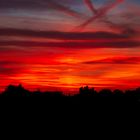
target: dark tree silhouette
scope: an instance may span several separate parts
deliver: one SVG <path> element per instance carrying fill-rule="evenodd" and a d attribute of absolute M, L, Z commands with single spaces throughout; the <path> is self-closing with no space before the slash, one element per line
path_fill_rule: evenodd
<path fill-rule="evenodd" d="M 80 101 L 80 103 L 87 104 L 92 104 L 96 103 L 101 104 L 107 103 L 116 104 L 124 104 L 131 103 L 131 104 L 136 102 L 136 103 L 140 104 L 140 88 L 137 88 L 133 90 L 128 90 L 124 91 L 124 92 L 118 89 L 112 91 L 109 89 L 102 89 L 101 91 L 97 92 L 94 88 L 90 88 L 87 86 L 79 88 L 79 93 L 76 94 L 72 96 L 67 96 L 61 92 L 51 92 L 45 91 L 47 92 L 42 92 L 39 90 L 32 92 L 28 90 L 26 90 L 21 84 L 17 86 L 11 85 L 10 85 L 6 88 L 4 92 L 0 94 L 1 95 L 0 97 L 38 97 L 36 98 L 40 97 L 48 102 L 54 101 L 54 103 L 58 103 L 65 102 L 65 103 L 71 101 L 76 103 Z M 53 100 L 56 99 L 56 98 L 61 100 Z"/>
<path fill-rule="evenodd" d="M 31 92 L 25 89 L 24 88 L 21 84 L 17 86 L 11 85 L 10 85 L 7 87 L 2 95 L 5 96 L 30 96 Z"/>

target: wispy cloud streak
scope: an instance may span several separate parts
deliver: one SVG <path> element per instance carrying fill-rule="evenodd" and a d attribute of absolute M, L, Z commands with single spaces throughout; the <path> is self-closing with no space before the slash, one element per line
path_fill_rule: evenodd
<path fill-rule="evenodd" d="M 85 64 L 140 64 L 140 57 L 115 57 L 113 58 L 108 58 L 97 60 L 90 61 L 84 62 L 82 63 Z"/>
<path fill-rule="evenodd" d="M 131 34 L 119 34 L 111 32 L 102 32 L 104 31 L 96 32 L 67 32 L 51 31 L 40 31 L 24 29 L 5 28 L 0 28 L 0 36 L 14 36 L 29 37 L 46 38 L 54 39 L 67 40 L 83 40 L 100 39 L 129 39 L 131 38 Z"/>
<path fill-rule="evenodd" d="M 85 48 L 135 48 L 140 47 L 140 42 L 138 41 L 118 41 L 102 42 L 98 41 L 100 42 L 74 42 L 76 41 L 70 42 L 64 42 L 66 41 L 58 42 L 45 42 L 29 41 L 0 41 L 0 46 L 11 46 L 28 47 L 56 47 L 73 48 L 75 49 L 82 48 L 80 49 Z"/>

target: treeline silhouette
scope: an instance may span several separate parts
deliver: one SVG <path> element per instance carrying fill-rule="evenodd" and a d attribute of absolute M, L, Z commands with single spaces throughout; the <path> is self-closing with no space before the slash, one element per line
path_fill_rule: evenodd
<path fill-rule="evenodd" d="M 88 86 L 84 87 L 82 87 L 79 89 L 79 93 L 72 95 L 67 95 L 62 92 L 41 92 L 40 90 L 34 91 L 33 92 L 26 89 L 21 85 L 16 86 L 14 85 L 8 85 L 5 90 L 0 94 L 0 97 L 46 97 L 43 99 L 52 99 L 56 98 L 65 99 L 72 99 L 75 101 L 93 102 L 102 101 L 113 101 L 111 102 L 118 101 L 135 101 L 139 102 L 140 100 L 140 88 L 137 88 L 133 90 L 128 90 L 124 91 L 117 89 L 113 91 L 112 91 L 109 89 L 103 89 L 99 91 L 97 91 L 93 88 L 89 88 Z"/>
<path fill-rule="evenodd" d="M 97 91 L 93 88 L 89 88 L 88 86 L 82 87 L 79 88 L 79 93 L 72 95 L 64 94 L 64 93 L 60 91 L 61 92 L 55 91 L 57 92 L 47 92 L 49 91 L 42 92 L 39 90 L 34 91 L 30 91 L 26 89 L 20 84 L 21 85 L 15 86 L 16 85 L 11 85 L 7 86 L 5 90 L 0 94 L 0 96 L 12 96 L 14 97 L 19 96 L 23 97 L 34 96 L 44 96 L 48 97 L 46 96 L 55 97 L 136 97 L 140 98 L 140 88 L 137 88 L 133 90 L 128 90 L 124 91 L 117 89 L 116 89 L 113 91 L 112 91 L 109 89 L 103 89 L 99 91 Z"/>

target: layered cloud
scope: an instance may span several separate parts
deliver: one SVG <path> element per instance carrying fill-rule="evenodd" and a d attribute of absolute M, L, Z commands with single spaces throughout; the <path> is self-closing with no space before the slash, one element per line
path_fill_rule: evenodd
<path fill-rule="evenodd" d="M 76 27 L 88 19 L 96 13 L 96 8 L 99 12 L 101 7 L 106 5 L 107 0 L 98 1 L 90 0 L 13 0 L 1 0 L 0 11 L 0 17 L 1 21 L 0 26 L 0 83 L 0 89 L 10 83 L 22 83 L 28 87 L 26 88 L 34 87 L 43 87 L 41 86 L 50 87 L 73 88 L 74 89 L 84 85 L 91 85 L 97 87 L 129 88 L 137 87 L 140 83 L 140 31 L 139 27 L 140 23 L 139 14 L 139 6 L 136 6 L 136 0 L 131 2 L 138 8 L 130 8 L 130 6 L 123 5 L 117 9 L 113 9 L 112 11 L 107 13 L 107 17 L 98 15 L 99 19 L 95 22 L 92 22 L 83 32 L 79 31 L 73 31 L 72 29 Z M 115 0 L 111 0 L 113 3 Z"/>
<path fill-rule="evenodd" d="M 4 38 L 1 38 L 0 41 L 0 46 L 10 46 L 29 47 L 55 47 L 74 48 L 100 48 L 133 48 L 140 47 L 140 43 L 138 39 L 134 39 L 138 37 L 139 39 L 139 36 L 137 32 L 133 31 L 133 33 L 128 31 L 127 34 L 120 33 L 106 32 L 82 32 L 84 33 L 78 32 L 67 32 L 47 31 L 42 31 L 26 30 L 14 29 L 10 29 L 6 28 L 8 29 L 0 29 L 0 36 Z M 34 38 L 34 40 L 30 40 L 30 38 Z M 15 39 L 11 39 L 12 36 Z M 21 40 L 16 38 L 22 38 Z M 25 39 L 28 38 L 28 40 Z M 9 39 L 4 39 L 7 38 Z M 42 38 L 42 42 L 41 40 Z"/>
<path fill-rule="evenodd" d="M 108 32 L 66 32 L 50 31 L 40 31 L 30 30 L 22 29 L 24 30 L 18 29 L 14 29 L 10 28 L 4 29 L 4 28 L 2 29 L 1 27 L 0 32 L 0 36 L 18 36 L 27 37 L 25 36 L 30 37 L 37 37 L 54 39 L 67 40 L 84 40 L 82 39 L 86 40 L 99 39 L 126 39 L 130 37 L 126 34 L 120 34 Z M 130 36 L 132 35 L 130 34 L 129 34 Z"/>

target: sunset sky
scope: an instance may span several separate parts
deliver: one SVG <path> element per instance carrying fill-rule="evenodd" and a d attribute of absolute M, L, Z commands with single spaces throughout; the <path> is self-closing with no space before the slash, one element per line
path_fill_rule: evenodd
<path fill-rule="evenodd" d="M 9 84 L 22 84 L 27 88 L 32 90 L 36 89 L 49 90 L 76 91 L 80 86 L 84 86 L 86 85 L 94 87 L 97 89 L 108 88 L 113 89 L 117 88 L 122 89 L 126 89 L 140 87 L 140 0 L 58 0 L 1 0 L 0 9 L 0 92 Z"/>

